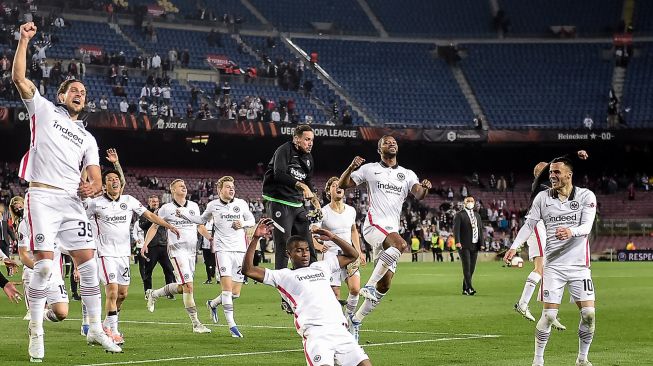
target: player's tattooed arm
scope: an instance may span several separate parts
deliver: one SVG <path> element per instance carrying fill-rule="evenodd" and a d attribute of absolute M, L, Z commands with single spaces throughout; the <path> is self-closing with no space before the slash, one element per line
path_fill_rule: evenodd
<path fill-rule="evenodd" d="M 33 99 L 37 89 L 33 83 L 25 77 L 26 73 L 26 67 L 27 49 L 29 42 L 37 32 L 37 28 L 34 23 L 30 22 L 20 25 L 20 37 L 14 58 L 12 69 L 12 79 L 17 88 L 22 99 Z"/>
<path fill-rule="evenodd" d="M 106 151 L 107 155 L 106 159 L 111 163 L 113 164 L 114 168 L 119 174 L 120 181 L 121 185 L 121 195 L 124 190 L 126 183 L 124 173 L 120 164 L 119 158 L 117 152 L 116 148 L 111 148 Z"/>

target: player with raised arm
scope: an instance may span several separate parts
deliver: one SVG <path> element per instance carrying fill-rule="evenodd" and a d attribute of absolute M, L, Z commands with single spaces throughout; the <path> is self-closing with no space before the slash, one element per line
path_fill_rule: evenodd
<path fill-rule="evenodd" d="M 534 265 L 534 269 L 528 276 L 523 289 L 521 297 L 514 306 L 515 311 L 521 314 L 525 318 L 531 321 L 535 321 L 534 317 L 531 313 L 528 306 L 536 287 L 542 278 L 545 248 L 547 240 L 544 222 L 540 220 L 526 242 L 528 246 L 529 254 L 529 259 L 533 261 Z M 534 168 L 534 180 L 532 187 L 531 202 L 539 192 L 550 189 L 550 183 L 546 184 L 544 178 L 548 179 L 550 163 L 544 162 L 540 162 Z M 589 156 L 585 150 L 580 150 L 571 155 L 571 154 L 564 156 L 578 161 L 588 159 Z M 516 254 L 517 250 L 523 243 L 515 241 L 505 255 L 504 258 L 508 263 L 507 257 L 511 258 Z M 566 330 L 566 327 L 556 318 L 552 325 L 553 328 L 559 330 Z"/>
<path fill-rule="evenodd" d="M 325 188 L 326 195 L 330 202 L 322 208 L 322 219 L 320 226 L 338 236 L 346 242 L 351 243 L 359 254 L 359 259 L 345 268 L 340 268 L 331 274 L 330 282 L 337 299 L 340 299 L 340 289 L 342 281 L 346 281 L 349 292 L 346 305 L 347 317 L 353 317 L 358 304 L 360 287 L 360 273 L 358 269 L 360 265 L 366 265 L 360 242 L 360 236 L 356 227 L 356 210 L 344 202 L 345 191 L 338 186 L 339 177 L 331 177 L 327 182 Z M 336 244 L 330 241 L 324 242 L 322 245 L 316 241 L 315 248 L 323 247 L 324 259 L 337 256 L 342 252 Z M 358 342 L 359 327 L 355 324 L 350 324 L 350 331 Z"/>
<path fill-rule="evenodd" d="M 250 241 L 243 265 L 243 273 L 252 279 L 277 288 L 280 294 L 290 305 L 294 313 L 296 330 L 303 339 L 305 357 L 308 365 L 322 366 L 338 364 L 344 366 L 371 366 L 369 358 L 351 334 L 345 329 L 346 321 L 339 303 L 333 294 L 329 279 L 332 273 L 356 261 L 359 255 L 354 246 L 325 229 L 313 228 L 313 233 L 321 240 L 333 242 L 341 250 L 342 254 L 330 257 L 322 261 L 310 263 L 310 248 L 304 237 L 294 235 L 289 238 L 286 247 L 293 269 L 271 270 L 253 265 L 254 254 L 260 238 L 267 234 L 272 223 L 270 219 L 264 219 L 259 222 Z"/>
<path fill-rule="evenodd" d="M 565 287 L 569 290 L 572 300 L 575 301 L 580 311 L 580 321 L 578 330 L 579 340 L 579 349 L 576 361 L 576 366 L 592 366 L 587 358 L 595 329 L 595 296 L 590 267 L 589 237 L 596 214 L 596 197 L 590 190 L 574 186 L 572 182 L 573 166 L 570 160 L 565 158 L 557 158 L 550 163 L 549 174 L 552 188 L 538 193 L 534 200 L 524 225 L 520 230 L 514 242 L 522 243 L 531 234 L 539 220 L 543 220 L 546 228 L 547 241 L 542 281 L 540 287 L 540 299 L 545 303 L 542 315 L 536 324 L 534 366 L 544 366 L 544 351 L 550 335 L 552 323 L 556 318 Z M 511 261 L 514 250 L 505 259 Z"/>
<path fill-rule="evenodd" d="M 379 162 L 363 164 L 365 160 L 358 155 L 342 174 L 339 181 L 339 187 L 345 189 L 367 183 L 370 205 L 362 229 L 364 238 L 380 255 L 370 278 L 360 292 L 365 300 L 355 315 L 349 318 L 352 327 L 359 327 L 364 318 L 375 308 L 390 288 L 391 281 L 396 269 L 398 261 L 407 244 L 403 238 L 399 235 L 400 217 L 402 206 L 409 193 L 413 194 L 418 200 L 424 199 L 431 187 L 431 182 L 425 179 L 420 182 L 413 171 L 399 166 L 397 162 L 398 144 L 393 136 L 383 136 L 378 142 L 377 147 L 381 158 Z"/>
<path fill-rule="evenodd" d="M 87 214 L 91 217 L 97 228 L 97 238 L 99 275 L 104 286 L 106 295 L 105 304 L 106 317 L 103 324 L 105 332 L 119 345 L 124 344 L 124 336 L 119 332 L 118 321 L 121 306 L 127 296 L 130 280 L 130 257 L 131 253 L 130 226 L 134 215 L 143 216 L 151 222 L 165 227 L 177 235 L 177 229 L 146 209 L 140 202 L 130 195 L 121 194 L 124 189 L 121 171 L 108 170 L 103 173 L 103 180 L 105 191 L 103 195 L 85 202 Z M 108 151 L 110 155 L 115 152 Z"/>
<path fill-rule="evenodd" d="M 204 225 L 198 225 L 183 217 L 178 212 L 178 208 L 185 208 L 190 216 L 200 213 L 198 204 L 186 199 L 187 189 L 184 181 L 180 179 L 174 179 L 170 185 L 170 190 L 172 194 L 172 201 L 161 206 L 157 213 L 160 218 L 173 225 L 179 230 L 179 236 L 168 230 L 168 254 L 173 265 L 176 282 L 168 284 L 156 290 L 146 290 L 147 309 L 154 313 L 156 300 L 160 297 L 183 293 L 183 303 L 192 323 L 193 333 L 211 333 L 210 329 L 206 327 L 199 321 L 193 293 L 193 281 L 195 269 L 195 261 L 198 231 L 202 236 L 209 236 Z M 142 254 L 147 255 L 147 249 L 159 226 L 153 223 L 146 233 Z"/>
<path fill-rule="evenodd" d="M 244 279 L 242 271 L 242 265 L 247 245 L 247 236 L 244 229 L 255 226 L 255 220 L 247 202 L 239 198 L 235 198 L 235 183 L 232 176 L 222 176 L 216 184 L 219 198 L 210 202 L 201 216 L 191 216 L 187 208 L 179 208 L 180 215 L 197 224 L 205 224 L 213 218 L 213 235 L 206 238 L 213 243 L 215 253 L 216 267 L 219 272 L 221 289 L 221 294 L 215 298 L 207 301 L 207 306 L 214 324 L 218 322 L 217 306 L 221 305 L 232 337 L 243 337 L 234 320 L 234 300 L 239 297 Z"/>
<path fill-rule="evenodd" d="M 80 275 L 80 293 L 89 313 L 90 328 L 87 337 L 87 342 L 100 344 L 109 352 L 121 352 L 121 348 L 112 341 L 103 331 L 100 323 L 101 309 L 101 297 L 97 272 L 97 263 L 94 259 L 95 244 L 81 200 L 99 194 L 102 187 L 97 142 L 78 119 L 84 107 L 86 95 L 85 86 L 78 80 L 65 80 L 57 90 L 56 98 L 59 104 L 55 105 L 39 94 L 34 84 L 25 77 L 27 46 L 38 30 L 33 22 L 29 22 L 20 26 L 20 37 L 13 62 L 12 79 L 28 111 L 31 131 L 30 148 L 21 161 L 19 172 L 20 177 L 31 184 L 25 199 L 27 203 L 25 212 L 30 240 L 30 248 L 34 254 L 34 268 L 27 296 L 30 303 L 29 343 L 28 352 L 32 361 L 41 362 L 45 355 L 43 321 L 44 306 L 47 298 L 47 285 L 51 273 L 55 241 L 61 246 L 61 251 L 70 255 L 77 264 Z M 88 180 L 81 180 L 81 170 L 87 170 Z"/>

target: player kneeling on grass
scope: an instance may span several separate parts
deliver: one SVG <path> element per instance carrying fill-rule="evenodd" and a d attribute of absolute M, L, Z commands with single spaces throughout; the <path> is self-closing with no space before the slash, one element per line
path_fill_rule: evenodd
<path fill-rule="evenodd" d="M 369 358 L 346 327 L 347 321 L 342 312 L 341 307 L 330 286 L 330 277 L 332 273 L 355 261 L 359 256 L 354 246 L 326 230 L 317 228 L 312 231 L 320 240 L 331 241 L 340 248 L 343 254 L 310 264 L 310 250 L 305 238 L 300 236 L 291 236 L 286 243 L 287 252 L 294 269 L 272 270 L 252 265 L 257 242 L 270 231 L 272 220 L 263 218 L 258 224 L 249 244 L 243 264 L 243 273 L 252 279 L 277 288 L 282 298 L 290 304 L 295 315 L 295 324 L 298 333 L 303 339 L 304 351 L 308 365 L 321 366 L 338 364 L 344 366 L 360 365 L 365 366 L 371 365 Z"/>

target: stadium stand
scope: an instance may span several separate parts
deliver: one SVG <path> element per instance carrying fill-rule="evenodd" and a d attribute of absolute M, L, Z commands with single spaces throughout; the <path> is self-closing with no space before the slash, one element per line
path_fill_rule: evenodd
<path fill-rule="evenodd" d="M 520 35 L 542 35 L 551 34 L 550 26 L 575 26 L 577 35 L 583 36 L 604 35 L 614 32 L 622 14 L 623 1 L 606 1 L 578 0 L 574 1 L 560 0 L 534 0 L 530 1 L 512 0 L 499 0 L 499 5 L 509 18 L 511 23 L 511 32 Z"/>
<path fill-rule="evenodd" d="M 290 0 L 278 0 L 273 3 L 265 0 L 252 0 L 251 2 L 265 17 L 282 31 L 301 32 L 310 32 L 314 30 L 312 23 L 316 22 L 325 23 L 332 23 L 334 32 L 341 32 L 349 34 L 377 35 L 376 31 L 367 16 L 355 0 L 333 0 L 316 2 L 312 1 Z"/>
<path fill-rule="evenodd" d="M 106 53 L 116 53 L 123 52 L 128 61 L 137 56 L 139 52 L 126 42 L 117 34 L 115 30 L 111 29 L 108 23 L 103 23 L 83 21 L 76 21 L 69 27 L 56 33 L 60 41 L 54 44 L 46 53 L 48 57 L 62 59 L 71 59 L 75 57 L 75 50 L 81 45 L 92 46 L 96 46 L 102 49 Z"/>
<path fill-rule="evenodd" d="M 518 129 L 529 128 L 581 128 L 583 119 L 588 112 L 595 121 L 595 128 L 605 127 L 608 93 L 611 87 L 613 63 L 600 59 L 601 51 L 611 45 L 606 44 L 470 44 L 465 46 L 468 50 L 468 56 L 461 61 L 461 66 L 486 113 L 488 120 L 494 128 Z"/>
<path fill-rule="evenodd" d="M 368 0 L 368 3 L 378 17 L 388 33 L 395 36 L 431 36 L 486 37 L 497 36 L 492 27 L 492 16 L 489 5 L 489 1 L 461 0 L 454 2 L 410 0 L 400 2 L 379 0 Z"/>
<path fill-rule="evenodd" d="M 308 53 L 319 52 L 319 64 L 333 77 L 381 124 L 400 124 L 430 127 L 445 126 L 471 126 L 473 114 L 447 65 L 442 60 L 433 58 L 431 45 L 419 44 L 301 39 L 294 40 Z"/>
<path fill-rule="evenodd" d="M 294 54 L 277 39 L 273 39 L 276 44 L 272 47 L 268 47 L 266 38 L 255 36 L 241 36 L 241 39 L 255 51 L 262 56 L 267 56 L 273 63 L 278 59 L 286 61 L 292 60 L 297 63 L 299 61 Z M 311 67 L 305 67 L 304 78 L 304 82 L 311 81 L 313 88 L 311 92 L 312 96 L 316 98 L 327 106 L 333 101 L 338 103 L 341 106 L 347 105 L 347 102 L 340 97 L 315 75 Z M 353 125 L 360 125 L 365 124 L 363 120 L 355 111 L 351 111 L 352 115 Z M 308 62 L 302 61 L 306 64 Z"/>
<path fill-rule="evenodd" d="M 120 26 L 129 37 L 150 54 L 157 52 L 162 58 L 166 55 L 171 48 L 175 48 L 179 51 L 188 48 L 190 55 L 189 69 L 208 69 L 210 68 L 206 60 L 207 55 L 212 54 L 225 55 L 242 68 L 258 64 L 252 56 L 238 51 L 238 45 L 236 41 L 227 34 L 220 34 L 220 40 L 222 47 L 218 46 L 210 47 L 206 41 L 209 32 L 183 30 L 163 28 L 155 28 L 157 35 L 157 42 L 155 43 L 146 39 L 145 35 L 141 30 L 131 26 Z"/>
<path fill-rule="evenodd" d="M 635 45 L 639 51 L 639 55 L 632 58 L 628 66 L 626 76 L 624 91 L 623 101 L 622 105 L 631 111 L 624 116 L 629 127 L 636 128 L 651 128 L 653 119 L 653 106 L 650 101 L 653 100 L 653 85 L 649 82 L 642 82 L 643 80 L 653 80 L 653 46 L 649 43 L 639 43 Z"/>

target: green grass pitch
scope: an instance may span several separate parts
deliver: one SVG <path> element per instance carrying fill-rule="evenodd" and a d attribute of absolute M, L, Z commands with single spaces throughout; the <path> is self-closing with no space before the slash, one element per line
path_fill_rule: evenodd
<path fill-rule="evenodd" d="M 534 326 L 511 309 L 532 266 L 527 263 L 524 269 L 503 268 L 499 262 L 478 264 L 475 276 L 476 297 L 461 296 L 461 263 L 421 263 L 401 263 L 391 290 L 376 311 L 366 319 L 361 336 L 361 343 L 375 365 L 530 365 L 532 360 Z M 193 334 L 179 295 L 176 300 L 160 299 L 154 314 L 146 310 L 141 281 L 136 266 L 130 294 L 123 307 L 120 327 L 126 338 L 123 354 L 107 354 L 98 346 L 87 346 L 79 332 L 80 303 L 71 301 L 69 319 L 61 323 L 45 323 L 46 364 L 55 365 L 108 365 L 131 364 L 204 365 L 305 365 L 301 342 L 293 327 L 292 317 L 281 311 L 276 290 L 268 286 L 251 283 L 243 287 L 241 298 L 235 301 L 236 319 L 245 339 L 231 338 L 224 324 L 212 325 L 204 303 L 218 293 L 219 285 L 204 285 L 203 264 L 198 262 L 195 297 L 201 320 L 214 331 L 210 334 Z M 597 328 L 589 359 L 596 365 L 653 365 L 653 312 L 651 308 L 653 297 L 653 269 L 650 263 L 594 263 L 592 267 L 597 297 Z M 2 346 L 1 365 L 27 364 L 27 322 L 21 320 L 25 312 L 24 304 L 12 306 L 3 294 L 0 300 L 0 342 Z M 566 332 L 553 332 L 545 355 L 546 365 L 573 365 L 576 357 L 578 314 L 575 304 L 567 303 L 567 294 L 560 312 L 561 321 L 569 328 Z M 541 305 L 533 300 L 530 310 L 539 318 Z M 155 286 L 163 285 L 160 269 L 156 269 Z M 370 276 L 371 266 L 363 269 L 363 280 Z"/>

